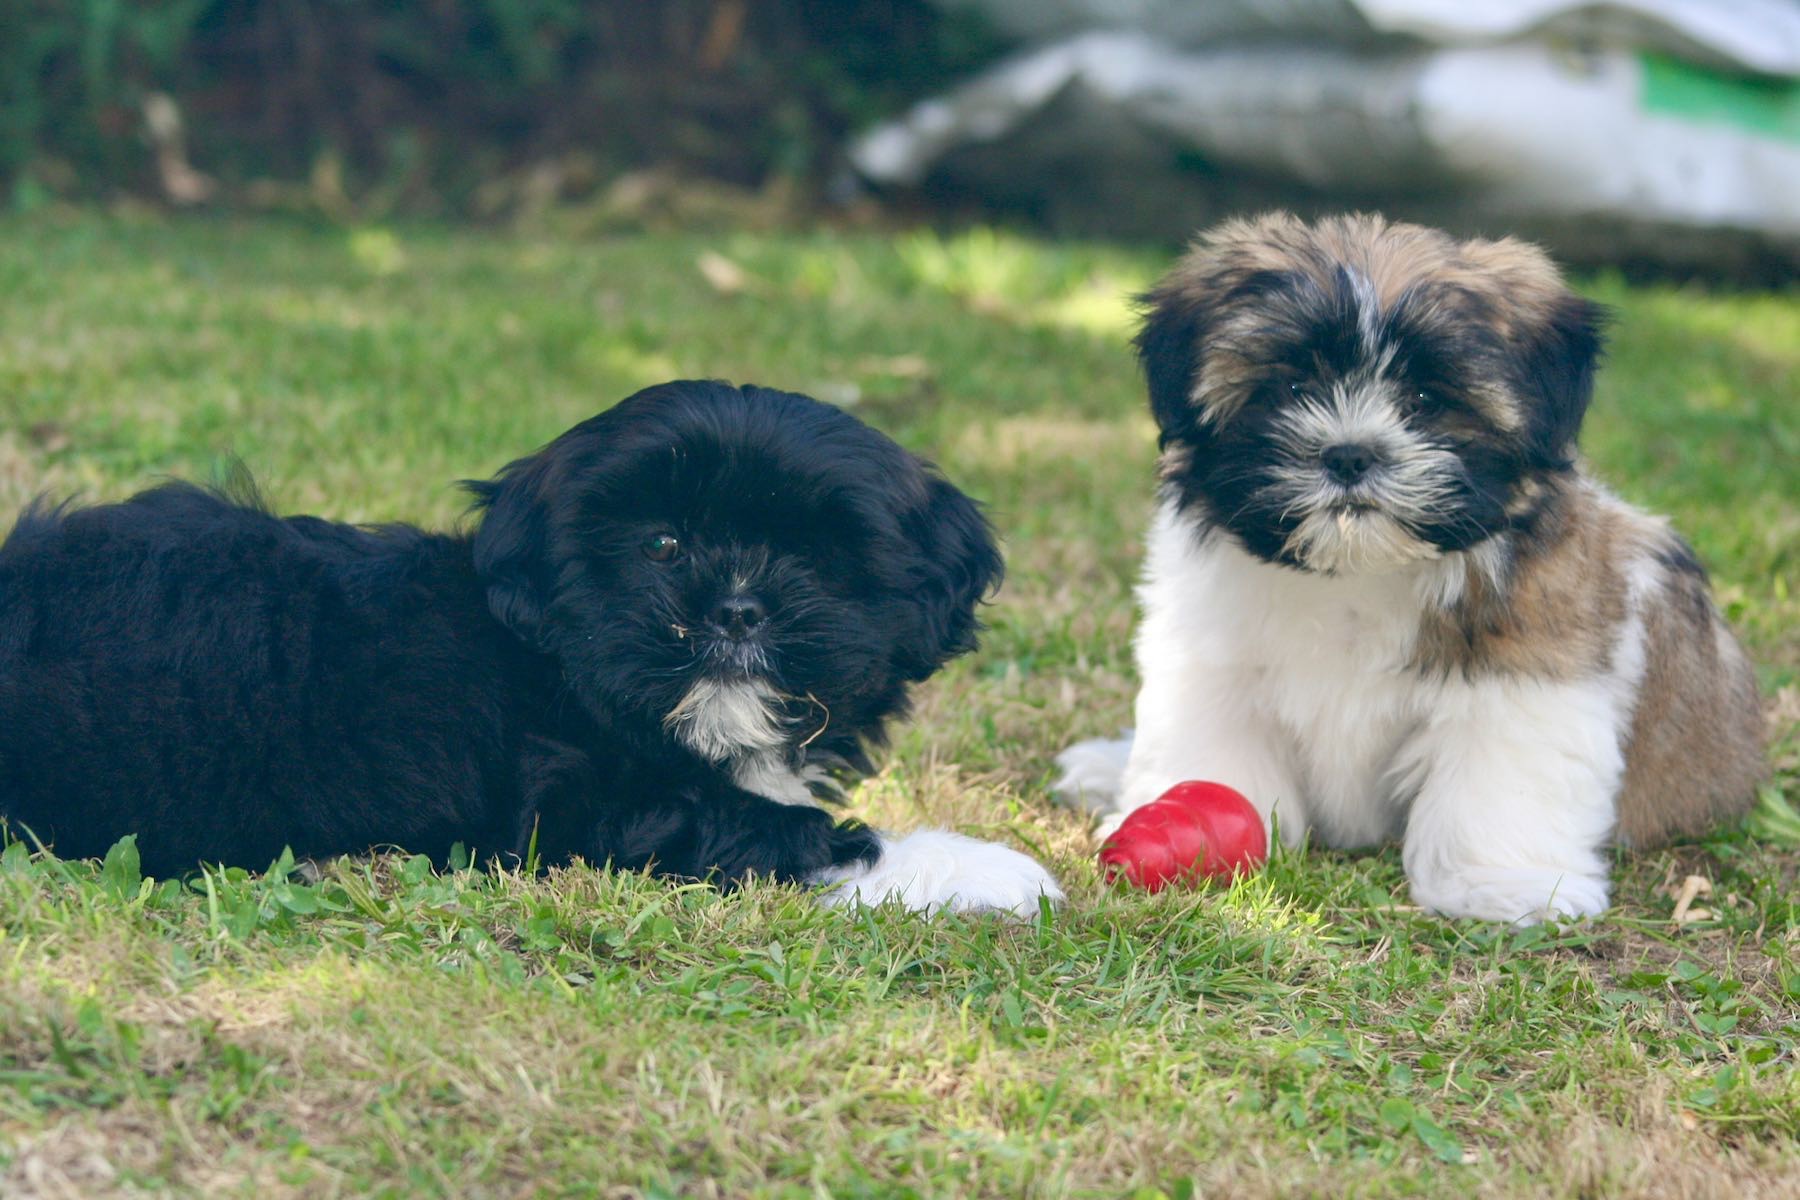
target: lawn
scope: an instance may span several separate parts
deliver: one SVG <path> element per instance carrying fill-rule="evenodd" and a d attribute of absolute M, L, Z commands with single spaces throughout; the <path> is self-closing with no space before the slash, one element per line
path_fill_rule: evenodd
<path fill-rule="evenodd" d="M 821 910 L 797 892 L 759 885 L 737 895 L 578 868 L 539 878 L 432 870 L 407 857 L 338 860 L 319 880 L 215 871 L 188 881 L 142 881 L 122 851 L 100 868 L 8 848 L 0 858 L 0 1194 L 531 1195 L 1800 1196 L 1800 852 L 1765 824 L 1619 862 L 1616 910 L 1584 927 L 1517 931 L 1412 912 L 1396 855 L 1287 854 L 1231 892 L 1116 894 L 1098 880 L 1084 821 L 1051 807 L 1046 787 L 1057 748 L 1127 722 L 1133 686 L 1128 640 L 1153 448 L 1123 302 L 1166 262 L 1165 250 L 1044 243 L 1001 233 L 631 235 L 608 238 L 69 217 L 0 225 L 0 529 L 38 491 L 116 498 L 169 474 L 205 478 L 237 455 L 279 506 L 351 520 L 458 521 L 457 478 L 484 475 L 643 384 L 685 375 L 792 386 L 853 407 L 987 501 L 1010 558 L 982 649 L 935 680 L 853 811 L 895 829 L 937 823 L 1035 848 L 1069 885 L 1068 907 L 1028 923 Z M 1800 297 L 1588 279 L 1580 286 L 1618 308 L 1617 335 L 1585 441 L 1592 461 L 1626 496 L 1670 513 L 1696 544 L 1759 665 L 1775 735 L 1776 791 L 1800 803 Z M 1671 888 L 1692 873 L 1714 882 L 1709 919 L 1675 925 Z"/>

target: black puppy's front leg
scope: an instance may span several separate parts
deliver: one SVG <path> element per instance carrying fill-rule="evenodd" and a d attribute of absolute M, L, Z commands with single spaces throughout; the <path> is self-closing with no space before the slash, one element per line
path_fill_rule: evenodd
<path fill-rule="evenodd" d="M 653 869 L 657 874 L 689 878 L 710 878 L 728 888 L 755 874 L 788 882 L 808 882 L 830 868 L 872 863 L 882 854 L 878 834 L 857 822 L 836 822 L 828 812 L 812 806 L 783 804 L 725 783 L 687 787 L 655 803 L 605 813 L 595 825 L 593 857 L 625 869 Z"/>
<path fill-rule="evenodd" d="M 712 879 L 728 887 L 752 875 L 803 883 L 828 870 L 872 863 L 882 854 L 878 834 L 857 822 L 836 823 L 828 812 L 812 806 L 782 804 L 715 778 L 673 783 L 650 772 L 625 771 L 604 778 L 585 752 L 547 739 L 531 738 L 518 777 L 521 802 L 510 841 L 513 855 L 523 861 L 534 844 L 542 866 L 560 865 L 578 854 L 594 864 L 688 878 Z"/>

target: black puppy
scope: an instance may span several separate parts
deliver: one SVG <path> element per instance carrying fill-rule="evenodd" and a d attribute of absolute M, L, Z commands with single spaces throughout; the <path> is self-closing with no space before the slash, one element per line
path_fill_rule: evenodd
<path fill-rule="evenodd" d="M 810 800 L 832 771 L 865 771 L 886 720 L 906 711 L 908 686 L 976 644 L 976 605 L 1002 572 L 989 528 L 972 501 L 890 440 L 842 411 L 792 393 L 683 381 L 642 391 L 470 489 L 483 516 L 474 534 L 436 534 L 401 525 L 364 528 L 269 513 L 254 500 L 172 483 L 108 507 L 30 507 L 0 549 L 0 815 L 68 857 L 95 855 L 134 832 L 146 870 L 169 874 L 205 861 L 263 867 L 286 846 L 307 857 L 393 845 L 442 857 L 459 841 L 481 852 L 560 863 L 574 857 L 686 877 L 845 881 L 838 894 L 897 895 L 917 906 L 1026 908 L 1056 886 L 1036 863 L 1010 850 L 940 833 L 891 842 L 858 823 L 839 823 Z"/>

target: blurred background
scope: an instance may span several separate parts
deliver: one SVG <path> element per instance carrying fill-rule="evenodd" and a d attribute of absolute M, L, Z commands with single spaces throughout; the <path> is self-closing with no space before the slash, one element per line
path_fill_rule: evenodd
<path fill-rule="evenodd" d="M 600 231 L 623 228 L 997 220 L 1053 232 L 1174 242 L 1223 212 L 1278 203 L 1307 212 L 1361 205 L 1469 231 L 1523 231 L 1577 262 L 1768 283 L 1792 279 L 1800 262 L 1800 4 L 1790 0 L 1490 0 L 844 0 L 417 0 L 0 0 L 0 196 L 17 212 L 74 204 L 303 213 L 349 223 L 422 216 Z"/>

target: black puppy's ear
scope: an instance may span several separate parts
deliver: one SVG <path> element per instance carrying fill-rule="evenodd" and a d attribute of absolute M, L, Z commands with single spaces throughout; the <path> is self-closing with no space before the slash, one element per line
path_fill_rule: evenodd
<path fill-rule="evenodd" d="M 925 504 L 905 517 L 906 530 L 921 552 L 922 574 L 915 601 L 920 623 L 919 636 L 900 650 L 900 665 L 910 678 L 923 679 L 935 671 L 945 660 L 974 649 L 981 626 L 976 614 L 977 605 L 1002 581 L 1003 563 L 991 528 L 976 504 L 952 484 L 935 477 L 928 480 Z"/>
<path fill-rule="evenodd" d="M 1604 329 L 1611 314 L 1604 306 L 1567 293 L 1552 304 L 1543 323 L 1520 344 L 1514 364 L 1520 390 L 1528 406 L 1527 423 L 1532 465 L 1563 470 L 1573 463 L 1577 436 L 1593 394 L 1594 376 L 1603 347 Z"/>
<path fill-rule="evenodd" d="M 552 456 L 542 453 L 510 463 L 491 481 L 464 481 L 463 486 L 474 495 L 474 507 L 485 511 L 473 541 L 474 567 L 486 584 L 489 607 L 497 619 L 521 639 L 533 645 L 541 645 L 544 613 L 552 592 L 549 513 L 545 493 Z"/>

